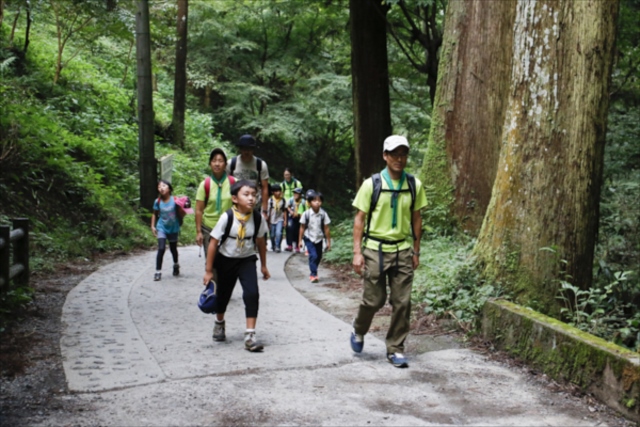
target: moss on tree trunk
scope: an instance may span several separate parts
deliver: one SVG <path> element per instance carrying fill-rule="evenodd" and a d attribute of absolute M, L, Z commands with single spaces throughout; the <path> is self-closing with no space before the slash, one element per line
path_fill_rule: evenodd
<path fill-rule="evenodd" d="M 583 288 L 590 286 L 592 279 L 593 254 L 597 229 L 610 75 L 618 5 L 616 1 L 572 1 L 518 1 L 513 42 L 513 67 L 509 100 L 502 138 L 502 144 L 492 196 L 475 251 L 485 276 L 489 280 L 503 283 L 517 300 L 547 313 L 559 311 L 557 299 L 558 279 L 568 277 L 571 282 Z"/>

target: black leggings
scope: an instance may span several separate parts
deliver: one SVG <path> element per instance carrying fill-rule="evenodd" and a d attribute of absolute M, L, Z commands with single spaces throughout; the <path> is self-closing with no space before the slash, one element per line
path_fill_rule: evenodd
<path fill-rule="evenodd" d="M 156 270 L 159 271 L 162 269 L 163 258 L 166 250 L 166 244 L 167 238 L 158 238 L 158 249 L 156 261 Z M 178 263 L 177 241 L 173 242 L 169 242 L 170 251 L 172 255 L 174 263 Z"/>
<path fill-rule="evenodd" d="M 217 270 L 218 280 L 216 292 L 217 296 L 215 310 L 216 313 L 225 313 L 238 278 L 243 290 L 243 299 L 245 306 L 245 314 L 246 318 L 256 318 L 258 313 L 259 301 L 259 293 L 256 266 L 257 257 L 254 255 L 244 258 L 229 258 L 217 252 L 213 267 Z"/>

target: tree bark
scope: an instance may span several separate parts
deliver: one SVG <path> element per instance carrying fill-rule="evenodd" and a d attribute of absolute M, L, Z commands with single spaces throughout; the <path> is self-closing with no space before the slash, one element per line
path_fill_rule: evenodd
<path fill-rule="evenodd" d="M 23 54 L 26 56 L 28 48 L 30 41 L 30 32 L 32 19 L 31 16 L 31 6 L 30 2 L 27 2 L 26 5 L 26 14 L 27 12 L 26 21 L 25 38 L 23 50 Z"/>
<path fill-rule="evenodd" d="M 9 40 L 9 44 L 12 45 L 13 45 L 14 35 L 15 37 L 15 31 L 17 24 L 18 19 L 20 15 L 21 9 L 20 7 L 17 11 L 13 21 L 10 35 Z"/>
<path fill-rule="evenodd" d="M 582 288 L 590 287 L 592 280 L 593 256 L 598 223 L 599 199 L 601 186 L 609 88 L 619 1 L 583 0 L 541 1 L 519 0 L 517 6 L 513 45 L 514 61 L 510 92 L 498 168 L 491 201 L 475 249 L 484 276 L 489 282 L 501 282 L 517 301 L 551 314 L 559 313 L 557 295 L 560 279 L 568 280 Z"/>
<path fill-rule="evenodd" d="M 349 0 L 351 27 L 350 32 L 352 48 L 351 58 L 352 74 L 352 86 L 356 167 L 356 185 L 359 186 L 363 180 L 383 167 L 382 151 L 384 139 L 391 134 L 390 106 L 385 15 L 388 9 L 375 0 Z"/>
<path fill-rule="evenodd" d="M 454 0 L 449 3 L 445 18 L 444 40 L 440 60 L 441 73 L 438 80 L 438 89 L 432 113 L 432 125 L 422 173 L 424 182 L 433 186 L 436 190 L 432 196 L 432 204 L 445 207 L 436 225 L 450 226 L 454 224 L 474 236 L 478 233 L 487 207 L 489 203 L 499 155 L 502 125 L 506 108 L 511 71 L 513 26 L 517 1 Z"/>
<path fill-rule="evenodd" d="M 140 181 L 140 204 L 142 208 L 151 211 L 157 192 L 157 163 L 154 150 L 154 117 L 152 91 L 151 55 L 150 39 L 149 8 L 148 0 L 137 0 L 136 26 L 137 79 L 138 95 L 139 146 L 140 161 L 139 165 Z"/>
<path fill-rule="evenodd" d="M 177 31 L 176 52 L 175 73 L 174 96 L 172 127 L 174 131 L 174 141 L 179 147 L 184 148 L 184 141 L 186 90 L 187 75 L 186 74 L 187 48 L 187 36 L 188 0 L 177 0 L 178 7 L 177 14 Z"/>

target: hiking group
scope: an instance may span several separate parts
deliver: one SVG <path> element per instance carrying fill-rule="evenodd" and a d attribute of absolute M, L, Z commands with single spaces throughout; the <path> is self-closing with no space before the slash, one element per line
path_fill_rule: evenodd
<path fill-rule="evenodd" d="M 284 171 L 284 182 L 269 185 L 268 163 L 254 155 L 256 140 L 252 135 L 242 135 L 237 144 L 240 154 L 228 161 L 225 151 L 218 147 L 211 151 L 209 159 L 210 174 L 200 183 L 196 195 L 196 243 L 204 248 L 206 260 L 203 282 L 206 288 L 202 298 L 207 297 L 207 312 L 214 314 L 213 341 L 226 340 L 225 313 L 237 280 L 242 287 L 246 327 L 243 347 L 250 352 L 261 352 L 265 346 L 257 339 L 256 328 L 260 296 L 256 263 L 259 259 L 263 281 L 270 278 L 267 262 L 267 235 L 274 253 L 280 253 L 284 235 L 286 241 L 285 251 L 298 253 L 304 251 L 308 258 L 311 283 L 319 282 L 318 269 L 324 251 L 331 250 L 330 217 L 322 207 L 324 197 L 322 193 L 309 189 L 303 197 L 303 186 L 288 167 Z M 363 295 L 349 339 L 352 350 L 357 353 L 363 352 L 364 340 L 376 312 L 383 307 L 387 299 L 387 285 L 392 314 L 386 340 L 387 360 L 397 367 L 409 367 L 404 352 L 404 343 L 409 332 L 411 304 L 410 300 L 414 271 L 419 265 L 421 226 L 420 210 L 428 204 L 421 181 L 405 171 L 410 145 L 404 136 L 393 135 L 384 140 L 383 155 L 387 167 L 363 182 L 352 204 L 356 210 L 353 234 L 353 268 L 363 279 Z M 155 204 L 151 228 L 158 241 L 155 280 L 161 280 L 162 257 L 168 240 L 174 263 L 173 274 L 179 275 L 177 240 L 183 215 L 190 212 L 190 206 L 173 197 L 171 184 L 161 180 L 158 185 L 159 197 Z"/>

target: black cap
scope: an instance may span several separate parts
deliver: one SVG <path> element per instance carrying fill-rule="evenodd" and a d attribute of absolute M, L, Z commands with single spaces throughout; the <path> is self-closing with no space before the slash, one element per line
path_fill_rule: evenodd
<path fill-rule="evenodd" d="M 257 145 L 255 138 L 251 135 L 247 134 L 240 136 L 238 143 L 237 144 L 238 147 L 242 147 L 255 148 Z"/>

